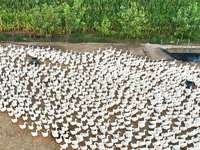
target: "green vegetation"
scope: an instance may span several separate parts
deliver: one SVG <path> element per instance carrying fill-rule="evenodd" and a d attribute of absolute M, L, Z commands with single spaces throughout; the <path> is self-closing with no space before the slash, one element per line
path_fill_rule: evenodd
<path fill-rule="evenodd" d="M 15 37 L 15 41 L 19 42 L 20 40 L 21 42 L 22 38 L 20 34 L 17 34 Z"/>
<path fill-rule="evenodd" d="M 0 33 L 0 41 L 3 41 L 5 38 L 4 34 Z"/>
<path fill-rule="evenodd" d="M 3 33 L 24 33 L 48 38 L 55 37 L 62 35 L 69 37 L 73 34 L 80 35 L 81 42 L 83 38 L 81 35 L 92 34 L 98 34 L 96 36 L 117 39 L 149 39 L 149 41 L 156 42 L 165 39 L 169 39 L 169 37 L 173 37 L 173 39 L 190 39 L 194 41 L 200 40 L 200 9 L 199 0 L 131 0 L 58 0 L 0 0 L 0 31 Z M 23 39 L 18 34 L 15 40 Z M 5 36 L 0 35 L 0 40 L 4 40 Z M 87 40 L 84 36 L 84 41 Z"/>

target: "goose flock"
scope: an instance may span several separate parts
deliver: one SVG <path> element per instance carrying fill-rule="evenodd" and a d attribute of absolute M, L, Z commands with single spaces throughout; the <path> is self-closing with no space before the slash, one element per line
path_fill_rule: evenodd
<path fill-rule="evenodd" d="M 152 61 L 145 58 L 135 56 L 127 52 L 117 51 L 111 48 L 90 53 L 86 52 L 81 54 L 71 51 L 58 51 L 54 49 L 36 47 L 15 47 L 13 44 L 6 47 L 0 46 L 0 71 L 1 75 L 0 82 L 0 108 L 1 112 L 7 112 L 13 123 L 24 122 L 19 124 L 20 129 L 29 129 L 31 134 L 35 137 L 40 133 L 45 138 L 54 137 L 56 142 L 60 144 L 61 149 L 68 149 L 68 148 L 84 150 L 90 149 L 109 150 L 117 149 L 126 150 L 130 149 L 147 150 L 168 150 L 173 149 L 177 150 L 181 149 L 196 150 L 200 150 L 200 118 L 199 114 L 200 90 L 200 70 L 197 66 L 183 65 L 178 66 L 175 61 L 171 62 L 161 61 Z M 41 63 L 40 65 L 29 65 L 28 57 L 37 57 Z M 188 80 L 193 81 L 196 87 L 186 88 L 185 81 Z"/>

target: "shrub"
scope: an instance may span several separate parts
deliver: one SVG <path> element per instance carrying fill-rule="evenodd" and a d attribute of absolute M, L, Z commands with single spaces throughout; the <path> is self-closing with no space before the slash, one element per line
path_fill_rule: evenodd
<path fill-rule="evenodd" d="M 23 36 L 24 38 L 28 38 L 30 36 L 28 34 L 24 34 Z"/>
<path fill-rule="evenodd" d="M 21 41 L 22 39 L 21 35 L 19 34 L 17 34 L 14 39 L 16 40 L 14 41 Z"/>
<path fill-rule="evenodd" d="M 3 41 L 5 39 L 5 35 L 1 33 L 0 34 L 0 41 Z"/>

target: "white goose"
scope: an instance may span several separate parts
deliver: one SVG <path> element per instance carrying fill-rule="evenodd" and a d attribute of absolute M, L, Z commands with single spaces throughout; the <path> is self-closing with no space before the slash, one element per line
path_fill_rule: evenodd
<path fill-rule="evenodd" d="M 18 118 L 16 117 L 13 119 L 11 119 L 13 123 L 16 123 L 18 120 Z"/>
<path fill-rule="evenodd" d="M 93 150 L 95 150 L 97 147 L 96 142 L 93 144 L 89 145 L 89 147 Z"/>
<path fill-rule="evenodd" d="M 51 130 L 52 136 L 54 137 L 58 137 L 59 136 L 59 132 L 56 127 L 56 130 Z"/>
<path fill-rule="evenodd" d="M 56 138 L 56 142 L 59 143 L 61 143 L 63 140 L 62 136 L 58 137 L 60 138 Z"/>
<path fill-rule="evenodd" d="M 26 121 L 23 125 L 20 125 L 19 124 L 20 128 L 24 130 L 26 127 L 27 123 Z"/>
<path fill-rule="evenodd" d="M 88 148 L 87 144 L 83 146 L 80 146 L 80 149 L 83 150 L 87 150 Z"/>
<path fill-rule="evenodd" d="M 88 137 L 89 135 L 90 130 L 86 130 L 88 131 L 86 133 L 82 133 L 83 137 Z"/>
<path fill-rule="evenodd" d="M 42 132 L 43 137 L 48 137 L 49 133 L 48 134 L 49 130 L 48 128 L 46 132 Z"/>
<path fill-rule="evenodd" d="M 78 131 L 78 128 L 73 129 L 75 130 L 70 130 L 70 132 L 72 135 L 76 135 Z"/>
<path fill-rule="evenodd" d="M 91 130 L 92 135 L 97 135 L 98 133 L 98 129 L 96 128 L 95 130 Z"/>
<path fill-rule="evenodd" d="M 79 147 L 79 145 L 77 144 L 71 144 L 71 147 L 74 149 L 78 149 Z"/>
<path fill-rule="evenodd" d="M 60 145 L 61 146 L 60 150 L 66 149 L 68 147 L 68 143 L 64 143 L 66 144 Z"/>
<path fill-rule="evenodd" d="M 28 115 L 27 112 L 25 116 L 22 116 L 22 117 L 24 121 L 28 120 Z"/>
<path fill-rule="evenodd" d="M 80 142 L 82 142 L 84 140 L 83 133 L 82 133 L 78 135 L 75 135 L 77 140 Z"/>
<path fill-rule="evenodd" d="M 35 132 L 31 132 L 32 136 L 35 137 L 38 135 L 37 129 Z"/>
<path fill-rule="evenodd" d="M 118 148 L 122 148 L 122 144 L 120 143 L 114 145 Z"/>
<path fill-rule="evenodd" d="M 31 125 L 28 125 L 29 130 L 33 130 L 34 128 L 34 122 L 32 122 Z"/>

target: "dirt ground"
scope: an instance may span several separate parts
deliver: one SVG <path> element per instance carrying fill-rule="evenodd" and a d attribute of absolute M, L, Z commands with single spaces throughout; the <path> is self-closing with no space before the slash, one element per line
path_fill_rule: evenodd
<path fill-rule="evenodd" d="M 19 128 L 20 121 L 15 124 L 12 123 L 11 119 L 8 115 L 7 112 L 2 113 L 1 111 L 0 114 L 0 150 L 56 150 L 60 149 L 60 145 L 56 143 L 54 139 L 50 137 L 44 138 L 43 137 L 41 133 L 39 133 L 39 134 L 36 138 L 32 137 L 31 132 L 29 129 L 22 130 Z M 142 45 L 120 44 L 84 44 L 75 44 L 61 43 L 55 42 L 57 43 L 11 43 L 16 45 L 17 46 L 26 46 L 30 45 L 33 46 L 48 47 L 50 44 L 51 48 L 52 48 L 64 50 L 72 50 L 79 53 L 79 52 L 83 53 L 84 52 L 91 52 L 101 49 L 109 48 L 111 46 L 117 50 L 123 49 L 122 50 L 122 51 L 126 51 L 126 50 L 130 51 L 134 55 L 145 57 L 145 56 L 150 55 L 152 59 L 161 59 L 165 56 L 160 54 L 159 51 L 158 46 L 154 46 L 152 52 L 153 53 L 149 52 L 150 47 Z M 6 46 L 10 43 L 0 43 L 0 45 Z"/>
<path fill-rule="evenodd" d="M 15 124 L 12 123 L 11 119 L 6 112 L 2 113 L 1 111 L 0 116 L 0 149 L 3 150 L 56 150 L 60 149 L 60 147 L 51 137 L 45 138 L 44 139 L 41 133 L 35 138 L 31 135 L 31 131 L 29 129 L 21 130 L 19 127 L 20 121 Z"/>

